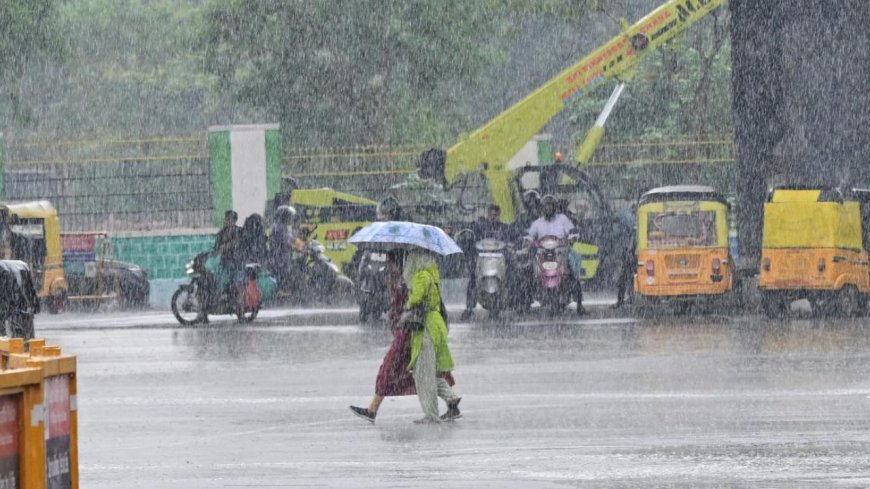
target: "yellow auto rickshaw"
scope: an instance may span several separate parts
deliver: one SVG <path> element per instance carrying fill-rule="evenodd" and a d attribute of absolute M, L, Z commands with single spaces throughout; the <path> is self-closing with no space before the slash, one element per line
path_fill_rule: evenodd
<path fill-rule="evenodd" d="M 759 281 L 764 311 L 769 317 L 779 317 L 788 312 L 790 302 L 799 299 L 809 299 L 815 312 L 836 313 L 851 316 L 865 311 L 870 290 L 870 268 L 867 250 L 867 210 L 870 192 L 857 190 L 844 191 L 833 187 L 813 187 L 788 186 L 772 188 L 765 203 Z"/>
<path fill-rule="evenodd" d="M 15 237 L 24 238 L 25 246 L 19 248 L 14 258 L 24 261 L 30 266 L 39 298 L 50 313 L 58 313 L 65 308 L 68 292 L 68 287 L 64 273 L 60 234 L 60 225 L 57 211 L 49 202 L 44 200 L 27 202 L 0 204 L 8 210 L 10 227 Z"/>
<path fill-rule="evenodd" d="M 651 303 L 661 299 L 711 298 L 724 295 L 732 290 L 734 282 L 734 267 L 729 249 L 728 222 L 729 205 L 723 196 L 712 187 L 680 185 L 652 189 L 641 196 L 637 204 L 636 217 L 636 246 L 637 268 L 634 277 L 634 290 L 643 303 Z"/>

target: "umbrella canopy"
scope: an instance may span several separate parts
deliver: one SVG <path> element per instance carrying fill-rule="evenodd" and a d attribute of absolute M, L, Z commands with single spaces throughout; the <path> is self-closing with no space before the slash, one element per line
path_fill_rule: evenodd
<path fill-rule="evenodd" d="M 361 229 L 352 236 L 348 241 L 359 246 L 372 248 L 387 249 L 418 247 L 443 256 L 462 252 L 458 245 L 441 229 L 434 226 L 402 221 L 388 221 L 386 222 L 375 222 Z"/>

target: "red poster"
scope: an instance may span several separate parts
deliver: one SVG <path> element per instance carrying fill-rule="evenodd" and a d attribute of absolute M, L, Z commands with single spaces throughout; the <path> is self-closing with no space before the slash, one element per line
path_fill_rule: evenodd
<path fill-rule="evenodd" d="M 19 479 L 19 425 L 19 411 L 20 395 L 9 395 L 0 397 L 0 487 L 18 488 Z"/>
<path fill-rule="evenodd" d="M 70 409 L 69 376 L 56 376 L 45 379 L 45 403 L 47 408 L 46 449 L 47 485 L 48 489 L 67 489 L 71 487 L 70 461 Z"/>
<path fill-rule="evenodd" d="M 77 235 L 61 235 L 62 250 L 95 251 L 96 235 Z"/>

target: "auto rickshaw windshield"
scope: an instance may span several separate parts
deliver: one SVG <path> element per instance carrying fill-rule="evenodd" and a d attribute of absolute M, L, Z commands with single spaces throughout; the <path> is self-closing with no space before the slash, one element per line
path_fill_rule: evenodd
<path fill-rule="evenodd" d="M 727 241 L 727 207 L 719 202 L 701 202 L 673 204 L 666 202 L 643 204 L 638 209 L 638 249 L 664 249 L 706 247 L 723 247 Z"/>

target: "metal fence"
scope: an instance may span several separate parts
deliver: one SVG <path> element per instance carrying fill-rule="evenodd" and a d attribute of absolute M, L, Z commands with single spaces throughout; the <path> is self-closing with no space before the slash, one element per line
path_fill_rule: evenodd
<path fill-rule="evenodd" d="M 182 137 L 83 141 L 8 141 L 5 179 L 6 195 L 9 200 L 50 200 L 59 210 L 63 231 L 142 231 L 210 227 L 212 216 L 211 176 L 206 133 Z M 622 194 L 629 196 L 642 189 L 661 184 L 686 182 L 713 183 L 730 180 L 733 146 L 729 138 L 713 138 L 699 141 L 666 141 L 651 143 L 611 143 L 600 146 L 588 169 L 607 185 L 619 186 Z M 284 154 L 283 173 L 297 178 L 302 188 L 328 187 L 380 201 L 388 189 L 415 171 L 415 163 L 423 146 L 367 146 L 343 148 L 289 149 Z M 487 202 L 474 202 L 468 197 L 485 191 L 483 181 L 471 180 L 455 189 L 456 199 L 472 207 L 479 207 Z"/>
<path fill-rule="evenodd" d="M 607 187 L 609 195 L 619 198 L 630 198 L 641 191 L 655 186 L 688 182 L 714 185 L 724 191 L 730 191 L 733 184 L 731 175 L 734 152 L 732 139 L 719 137 L 696 140 L 645 142 L 616 142 L 600 145 L 587 169 L 596 179 Z M 383 199 L 385 191 L 415 171 L 415 163 L 423 148 L 411 146 L 399 147 L 370 146 L 364 147 L 293 150 L 284 153 L 284 173 L 295 177 L 303 188 L 329 187 L 378 200 Z M 481 190 L 482 182 L 470 182 L 467 191 Z"/>
<path fill-rule="evenodd" d="M 207 149 L 206 134 L 187 137 L 115 140 L 43 142 L 35 141 L 8 141 L 5 181 L 7 199 L 13 201 L 46 199 L 52 202 L 59 211 L 63 231 L 142 231 L 206 227 L 211 226 L 212 204 L 210 177 L 210 163 Z"/>

